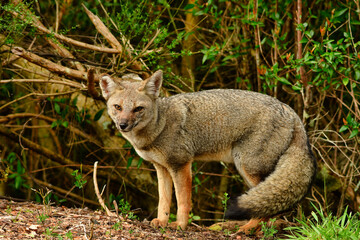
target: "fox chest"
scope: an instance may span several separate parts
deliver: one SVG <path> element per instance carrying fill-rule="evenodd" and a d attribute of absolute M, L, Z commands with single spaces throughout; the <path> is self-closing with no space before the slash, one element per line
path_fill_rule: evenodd
<path fill-rule="evenodd" d="M 135 150 L 139 156 L 145 160 L 152 162 L 154 162 L 163 165 L 166 161 L 164 156 L 160 151 L 154 150 L 142 150 L 135 148 Z"/>

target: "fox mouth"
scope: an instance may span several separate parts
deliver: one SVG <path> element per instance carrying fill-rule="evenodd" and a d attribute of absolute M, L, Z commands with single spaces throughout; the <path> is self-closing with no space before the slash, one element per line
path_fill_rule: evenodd
<path fill-rule="evenodd" d="M 130 125 L 123 129 L 119 126 L 121 125 L 118 125 L 118 128 L 120 132 L 129 132 L 133 130 L 135 126 L 136 127 L 138 123 L 137 121 L 136 123 L 135 123 L 132 125 Z"/>
<path fill-rule="evenodd" d="M 120 129 L 121 132 L 129 132 L 133 129 L 123 129 L 125 130 Z"/>

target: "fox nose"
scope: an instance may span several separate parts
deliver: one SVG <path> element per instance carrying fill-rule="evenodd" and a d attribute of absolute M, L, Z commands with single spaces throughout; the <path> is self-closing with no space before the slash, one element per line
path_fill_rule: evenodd
<path fill-rule="evenodd" d="M 128 127 L 128 123 L 120 123 L 120 125 L 119 125 L 121 130 L 123 130 L 127 128 Z"/>

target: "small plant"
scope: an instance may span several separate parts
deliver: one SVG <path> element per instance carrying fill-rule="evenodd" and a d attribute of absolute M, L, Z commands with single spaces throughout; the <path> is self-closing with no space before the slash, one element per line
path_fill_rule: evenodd
<path fill-rule="evenodd" d="M 5 210 L 7 214 L 9 214 L 10 215 L 12 211 L 11 207 L 9 206 L 7 206 L 6 210 Z"/>
<path fill-rule="evenodd" d="M 201 219 L 200 216 L 194 215 L 192 212 L 191 214 L 190 212 L 189 217 L 188 223 L 191 224 L 191 222 L 195 220 L 196 222 L 196 220 L 200 220 Z"/>
<path fill-rule="evenodd" d="M 270 219 L 270 225 L 269 227 L 267 222 L 262 222 L 260 223 L 261 227 L 261 231 L 263 232 L 264 236 L 262 239 L 270 239 L 274 238 L 274 236 L 278 231 L 275 226 L 274 223 L 276 220 L 276 218 L 272 218 L 274 219 Z"/>
<path fill-rule="evenodd" d="M 18 218 L 20 215 L 22 211 L 21 208 L 20 210 L 16 215 L 16 217 L 11 219 L 12 222 L 14 223 L 18 222 Z"/>
<path fill-rule="evenodd" d="M 71 231 L 70 231 L 66 233 L 65 236 L 67 238 L 72 240 L 73 239 L 74 239 L 73 235 Z"/>
<path fill-rule="evenodd" d="M 26 170 L 21 161 L 14 152 L 11 152 L 4 161 L 1 161 L 1 171 L 0 169 L 1 177 L 0 176 L 2 182 L 7 182 L 9 178 L 14 180 L 14 184 L 10 184 L 16 189 L 20 189 L 22 187 L 29 188 L 24 177 Z M 23 158 L 26 159 L 26 155 L 24 153 Z M 15 166 L 16 163 L 16 168 Z"/>
<path fill-rule="evenodd" d="M 119 202 L 119 210 L 121 215 L 123 216 L 127 219 L 132 219 L 130 220 L 137 219 L 137 216 L 135 215 L 134 214 L 131 210 L 131 206 L 126 200 L 122 199 Z"/>
<path fill-rule="evenodd" d="M 331 215 L 331 213 L 326 216 L 321 208 L 319 209 L 313 205 L 316 211 L 311 213 L 312 215 L 312 219 L 305 219 L 297 220 L 302 226 L 290 227 L 284 229 L 291 232 L 291 235 L 286 235 L 290 239 L 325 239 L 323 240 L 332 239 L 359 239 L 360 233 L 360 227 L 359 213 L 353 214 L 348 212 L 346 208 L 342 216 L 338 218 Z"/>
<path fill-rule="evenodd" d="M 46 192 L 44 192 L 44 189 L 37 190 L 35 189 L 31 189 L 39 195 L 36 195 L 41 197 L 44 208 L 44 215 L 50 215 L 51 211 L 50 205 L 51 203 L 50 199 L 50 195 L 52 191 L 46 188 Z"/>
<path fill-rule="evenodd" d="M 229 229 L 224 229 L 223 231 L 225 235 L 229 235 L 228 236 L 232 234 L 233 232 Z"/>
<path fill-rule="evenodd" d="M 62 239 L 61 235 L 57 233 L 54 232 L 55 228 L 46 228 L 45 231 L 45 235 L 51 239 L 53 239 L 55 237 L 59 239 Z"/>
<path fill-rule="evenodd" d="M 161 233 L 161 234 L 165 234 L 167 229 L 163 227 L 160 227 L 159 229 Z"/>
<path fill-rule="evenodd" d="M 227 212 L 227 208 L 228 200 L 231 198 L 227 195 L 229 194 L 225 192 L 224 195 L 224 199 L 222 200 L 222 204 L 224 209 L 223 220 L 224 222 L 225 215 L 226 210 Z"/>
<path fill-rule="evenodd" d="M 115 230 L 115 231 L 122 230 L 123 230 L 123 227 L 121 222 L 119 221 L 120 222 L 116 222 L 111 228 Z"/>
<path fill-rule="evenodd" d="M 172 213 L 170 213 L 169 218 L 169 223 L 177 221 L 176 220 L 176 215 Z"/>
<path fill-rule="evenodd" d="M 49 216 L 45 214 L 40 214 L 38 217 L 38 223 L 43 224 L 45 223 L 45 221 Z"/>
<path fill-rule="evenodd" d="M 79 170 L 75 170 L 72 172 L 72 176 L 74 176 L 75 180 L 74 185 L 80 189 L 83 188 L 87 181 L 83 179 L 83 178 L 82 174 L 77 171 Z"/>

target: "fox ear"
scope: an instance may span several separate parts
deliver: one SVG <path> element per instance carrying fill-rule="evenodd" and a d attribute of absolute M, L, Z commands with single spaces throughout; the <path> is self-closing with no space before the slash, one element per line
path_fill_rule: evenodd
<path fill-rule="evenodd" d="M 117 85 L 111 77 L 107 75 L 101 76 L 99 84 L 102 91 L 102 94 L 105 99 L 108 100 L 108 99 L 112 94 L 115 90 L 117 86 Z"/>
<path fill-rule="evenodd" d="M 141 91 L 145 90 L 145 91 L 147 94 L 156 98 L 159 96 L 163 78 L 163 74 L 162 70 L 158 70 L 149 78 L 144 81 L 144 85 L 140 88 L 138 89 Z"/>

